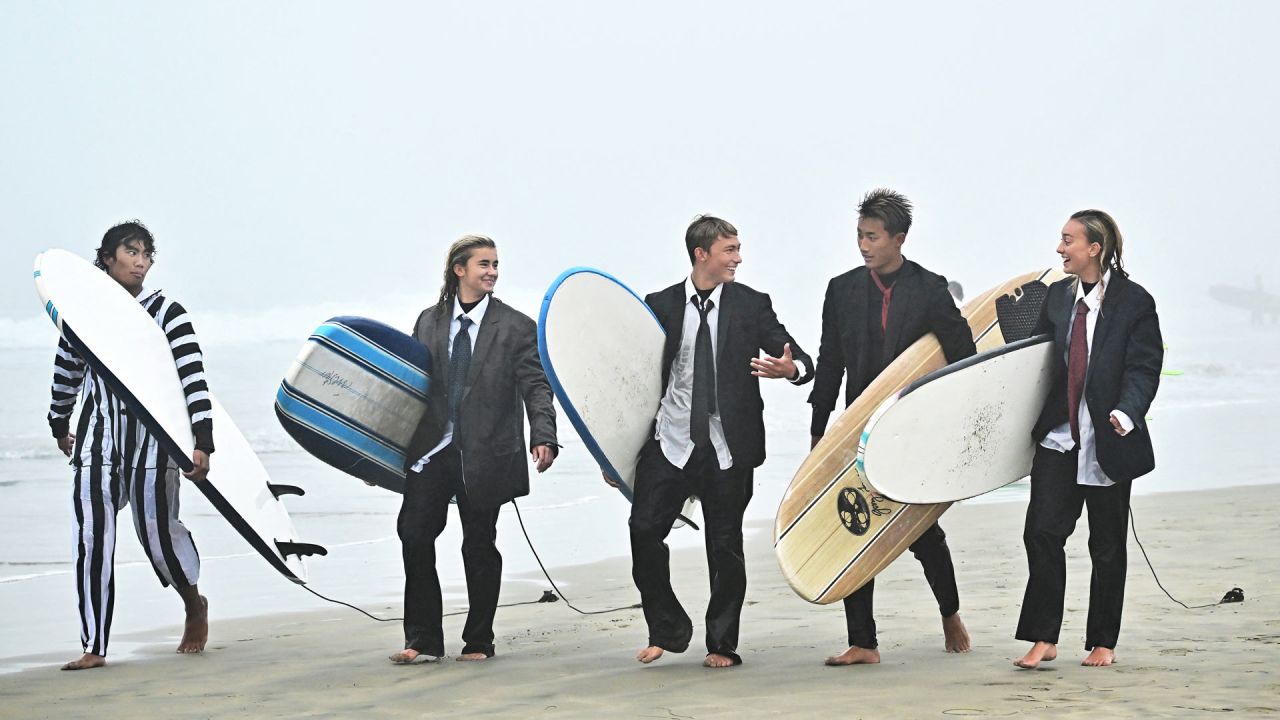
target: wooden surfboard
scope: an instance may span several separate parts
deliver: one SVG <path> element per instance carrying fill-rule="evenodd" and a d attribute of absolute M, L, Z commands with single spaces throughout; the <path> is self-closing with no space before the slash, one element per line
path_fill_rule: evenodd
<path fill-rule="evenodd" d="M 775 521 L 774 546 L 781 570 L 795 592 L 812 603 L 827 604 L 847 597 L 886 567 L 940 517 L 951 504 L 905 505 L 892 501 L 877 491 L 856 467 L 858 445 L 866 423 L 883 401 L 910 383 L 947 364 L 938 340 L 930 333 L 908 348 L 843 412 L 799 467 L 782 499 Z M 997 317 L 997 305 L 1001 305 L 1000 319 L 1006 327 L 1034 325 L 1049 284 L 1065 276 L 1057 268 L 1020 275 L 972 299 L 961 309 L 972 330 L 979 353 L 1000 346 L 1006 341 Z"/>

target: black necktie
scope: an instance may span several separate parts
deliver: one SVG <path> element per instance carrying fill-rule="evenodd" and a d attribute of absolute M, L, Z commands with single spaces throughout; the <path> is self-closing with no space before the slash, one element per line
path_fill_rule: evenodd
<path fill-rule="evenodd" d="M 467 376 L 472 349 L 469 332 L 469 327 L 474 323 L 471 319 L 462 315 L 459 319 L 460 328 L 453 341 L 449 369 L 449 404 L 450 420 L 454 427 L 454 434 L 457 435 L 460 416 L 460 407 Z"/>
<path fill-rule="evenodd" d="M 690 426 L 690 436 L 695 446 L 704 445 L 710 441 L 709 426 L 710 416 L 716 412 L 716 401 L 715 372 L 710 329 L 708 318 L 709 313 L 714 307 L 714 302 L 708 299 L 699 303 L 700 297 L 694 296 L 693 301 L 699 313 L 700 321 L 695 341 L 694 364 Z"/>

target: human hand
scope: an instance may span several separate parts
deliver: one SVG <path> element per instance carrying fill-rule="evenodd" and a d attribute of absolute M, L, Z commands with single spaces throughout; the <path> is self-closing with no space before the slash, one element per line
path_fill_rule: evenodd
<path fill-rule="evenodd" d="M 799 374 L 792 355 L 789 343 L 784 346 L 784 351 L 781 357 L 774 358 L 766 353 L 763 358 L 755 358 L 751 359 L 752 375 L 773 379 L 781 378 L 788 379 L 794 379 Z"/>
<path fill-rule="evenodd" d="M 69 433 L 68 435 L 57 440 L 57 444 L 59 449 L 65 456 L 70 457 L 74 447 L 75 435 Z"/>
<path fill-rule="evenodd" d="M 531 449 L 531 456 L 536 465 L 537 472 L 542 473 L 552 465 L 555 458 L 555 454 L 551 446 L 543 444 L 536 446 Z"/>
<path fill-rule="evenodd" d="M 191 470 L 182 472 L 185 477 L 196 482 L 202 482 L 206 479 L 210 466 L 210 462 L 209 455 L 203 450 L 195 449 L 192 455 L 192 460 L 193 466 Z"/>

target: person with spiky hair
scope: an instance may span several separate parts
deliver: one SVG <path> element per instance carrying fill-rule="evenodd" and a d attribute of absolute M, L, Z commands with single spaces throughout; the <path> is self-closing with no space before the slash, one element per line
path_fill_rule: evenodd
<path fill-rule="evenodd" d="M 820 441 L 835 406 L 841 382 L 846 379 L 845 406 L 851 405 L 873 380 L 916 340 L 931 332 L 939 339 L 948 363 L 976 354 L 970 328 L 957 309 L 946 279 L 903 257 L 902 249 L 912 222 L 912 204 L 904 195 L 889 189 L 875 189 L 864 196 L 858 208 L 857 241 L 864 264 L 829 281 L 822 312 L 822 332 L 813 389 L 808 400 L 812 406 L 811 449 Z M 959 599 L 952 559 L 942 529 L 936 523 L 909 547 L 921 564 L 940 608 L 946 652 L 961 653 L 970 650 L 970 640 L 959 612 Z M 874 664 L 880 661 L 873 610 L 874 578 L 844 600 L 849 649 L 825 660 L 828 665 Z"/>
<path fill-rule="evenodd" d="M 201 653 L 208 636 L 208 602 L 198 591 L 200 560 L 191 534 L 179 519 L 179 470 L 174 460 L 165 454 L 158 441 L 65 338 L 58 339 L 48 421 L 60 451 L 69 458 L 74 469 L 73 507 L 76 524 L 75 561 L 83 656 L 62 666 L 63 671 L 105 666 L 115 595 L 113 563 L 116 539 L 116 514 L 127 505 L 131 506 L 138 537 L 162 585 L 174 587 L 184 603 L 186 615 L 184 632 L 177 653 Z M 96 252 L 95 264 L 135 298 L 166 334 L 186 399 L 194 440 L 193 469 L 181 473 L 197 483 L 206 477 L 214 448 L 210 400 L 200 347 L 186 309 L 157 290 L 144 292 L 144 281 L 155 260 L 155 241 L 150 231 L 137 220 L 117 224 L 106 232 Z M 70 424 L 78 398 L 83 400 L 74 433 Z"/>

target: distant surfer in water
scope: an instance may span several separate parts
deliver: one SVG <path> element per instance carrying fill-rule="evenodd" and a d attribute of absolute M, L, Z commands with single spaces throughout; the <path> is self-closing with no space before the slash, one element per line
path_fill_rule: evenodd
<path fill-rule="evenodd" d="M 528 451 L 539 474 L 553 465 L 558 449 L 552 392 L 539 358 L 534 321 L 492 295 L 499 275 L 496 244 L 488 237 L 468 235 L 453 243 L 448 252 L 439 300 L 420 314 L 412 335 L 430 351 L 435 370 L 429 393 L 429 408 L 410 443 L 404 493 L 398 523 L 405 572 L 404 649 L 389 656 L 397 664 L 433 661 L 443 656 L 442 595 L 436 564 L 435 540 L 445 529 L 451 497 L 456 499 L 463 534 L 462 551 L 470 609 L 461 635 L 465 645 L 457 661 L 483 661 L 495 655 L 493 626 L 501 584 L 502 558 L 495 544 L 500 505 L 529 493 Z M 528 447 L 524 443 L 522 412 L 527 413 L 531 435 Z"/>
<path fill-rule="evenodd" d="M 113 569 L 117 511 L 131 504 L 136 533 L 162 585 L 174 587 L 184 602 L 186 619 L 177 653 L 201 653 L 208 638 L 208 603 L 196 588 L 201 564 L 191 535 L 179 519 L 179 471 L 175 462 L 162 451 L 156 439 L 64 338 L 60 337 L 55 362 L 49 423 L 60 450 L 70 458 L 74 473 L 72 504 L 76 523 L 75 556 L 83 657 L 65 664 L 62 670 L 79 670 L 104 666 L 115 598 Z M 96 253 L 95 264 L 137 299 L 167 335 L 186 399 L 194 439 L 193 470 L 181 473 L 197 483 L 206 478 L 213 449 L 211 407 L 200 348 L 186 310 L 157 291 L 144 291 L 144 281 L 154 262 L 155 240 L 147 228 L 137 221 L 118 224 L 107 231 Z M 71 432 L 70 420 L 78 397 L 84 396 L 75 432 Z"/>
<path fill-rule="evenodd" d="M 1083 210 L 1072 215 L 1062 229 L 1058 250 L 1065 272 L 1074 276 L 1051 285 L 1035 333 L 1053 333 L 1055 345 L 1054 381 L 1041 414 L 1031 433 L 1037 445 L 1031 473 L 1031 491 L 1023 537 L 1030 571 L 1015 638 L 1034 643 L 1028 652 L 1013 664 L 1030 669 L 1055 658 L 1063 614 L 1066 574 L 1064 546 L 1086 504 L 1089 518 L 1089 547 L 1092 569 L 1083 666 L 1113 665 L 1120 627 L 1127 565 L 1126 543 L 1131 481 L 1154 469 L 1153 448 L 1144 419 L 1158 388 L 1163 358 L 1163 344 L 1154 300 L 1144 288 L 1129 279 L 1122 263 L 1123 240 L 1114 218 L 1099 210 Z"/>
<path fill-rule="evenodd" d="M 768 295 L 734 281 L 742 258 L 737 229 L 725 220 L 706 215 L 697 217 L 687 229 L 684 243 L 692 266 L 690 277 L 644 298 L 667 334 L 662 363 L 664 389 L 651 439 L 640 452 L 629 524 L 634 580 L 640 592 L 648 631 L 648 643 L 636 656 L 641 663 L 651 663 L 666 652 L 685 652 L 692 638 L 693 624 L 672 589 L 666 539 L 686 499 L 694 494 L 702 501 L 705 540 L 711 589 L 706 615 L 706 667 L 726 668 L 743 662 L 737 652 L 740 619 L 746 588 L 742 525 L 744 512 L 752 494 L 753 472 L 765 459 L 765 434 L 758 378 L 784 378 L 799 386 L 812 379 L 812 362 L 778 320 Z"/>
<path fill-rule="evenodd" d="M 822 439 L 842 381 L 847 374 L 845 405 L 850 405 L 892 361 L 925 334 L 933 333 L 941 344 L 948 364 L 976 354 L 971 330 L 957 308 L 946 279 L 905 258 L 901 251 L 912 221 L 912 206 L 906 197 L 892 190 L 878 189 L 865 195 L 859 207 L 856 240 L 865 265 L 833 278 L 828 285 L 822 312 L 822 332 L 814 386 L 808 401 L 812 404 L 811 449 Z M 946 652 L 961 653 L 970 651 L 970 640 L 959 614 L 959 600 L 953 563 L 943 530 L 935 523 L 909 547 L 921 564 L 940 608 Z M 825 660 L 827 665 L 879 664 L 880 660 L 873 608 L 874 578 L 844 600 L 849 649 Z"/>

